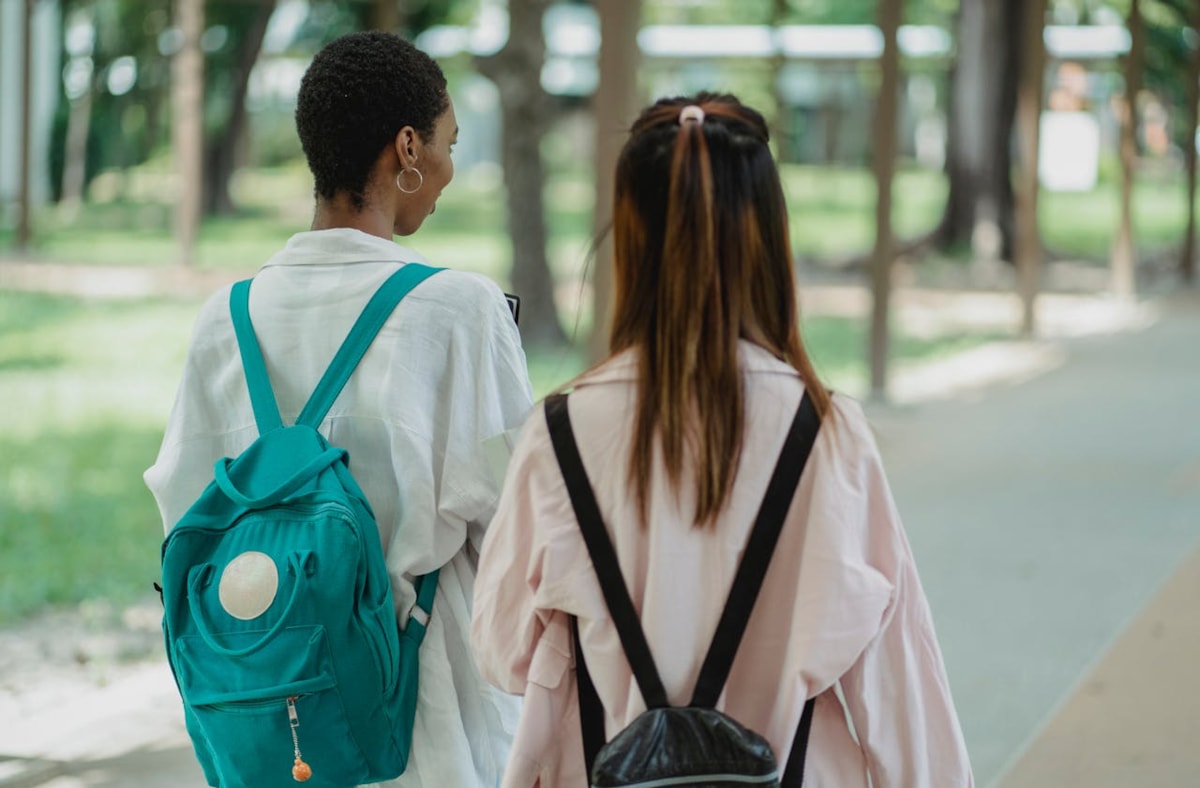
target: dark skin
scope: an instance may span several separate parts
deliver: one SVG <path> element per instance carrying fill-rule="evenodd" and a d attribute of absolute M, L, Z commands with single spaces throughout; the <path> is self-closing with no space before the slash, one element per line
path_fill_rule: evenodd
<path fill-rule="evenodd" d="M 364 206 L 360 209 L 355 207 L 348 194 L 339 191 L 332 199 L 318 197 L 311 230 L 342 228 L 356 229 L 387 240 L 412 234 L 436 208 L 436 201 L 453 176 L 452 147 L 457 142 L 458 128 L 452 103 L 436 121 L 433 134 L 426 140 L 411 126 L 405 126 L 398 133 L 393 143 L 381 151 L 370 173 L 364 195 Z M 399 176 L 401 185 L 412 193 L 403 192 L 396 183 Z"/>

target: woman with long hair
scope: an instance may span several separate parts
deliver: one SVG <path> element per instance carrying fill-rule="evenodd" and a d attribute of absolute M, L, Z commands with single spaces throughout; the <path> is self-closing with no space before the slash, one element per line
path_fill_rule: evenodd
<path fill-rule="evenodd" d="M 785 200 L 762 116 L 727 94 L 658 100 L 638 117 L 617 163 L 613 229 L 615 304 L 610 356 L 528 419 L 514 452 L 498 511 L 485 544 L 475 591 L 473 646 L 483 674 L 502 689 L 527 696 L 505 785 L 581 786 L 589 783 L 585 765 L 596 753 L 583 745 L 591 715 L 601 708 L 600 741 L 609 741 L 647 710 L 646 683 L 631 667 L 628 619 L 618 627 L 611 577 L 622 581 L 647 650 L 638 661 L 657 667 L 663 706 L 689 705 L 760 510 L 773 476 L 796 474 L 779 510 L 778 534 L 725 682 L 711 692 L 717 709 L 766 739 L 782 772 L 807 742 L 805 785 L 874 788 L 971 786 L 971 773 L 929 611 L 870 429 L 858 404 L 822 387 L 800 338 Z M 807 417 L 812 453 L 798 461 L 786 441 Z M 616 561 L 602 561 L 583 520 L 597 524 Z M 563 458 L 563 425 L 582 461 L 572 474 Z M 580 498 L 594 497 L 595 518 L 584 518 Z"/>

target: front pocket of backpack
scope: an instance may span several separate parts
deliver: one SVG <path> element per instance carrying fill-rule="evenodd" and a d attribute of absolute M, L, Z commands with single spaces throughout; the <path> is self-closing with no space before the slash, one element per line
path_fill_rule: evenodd
<path fill-rule="evenodd" d="M 223 787 L 268 788 L 295 784 L 292 772 L 297 754 L 311 768 L 312 776 L 306 786 L 350 786 L 364 782 L 369 771 L 350 729 L 329 655 L 323 626 L 286 627 L 261 650 L 234 659 L 213 653 L 201 637 L 184 637 L 177 640 L 182 694 L 202 732 Z M 247 632 L 224 636 L 222 646 L 235 649 L 240 641 L 253 642 L 262 632 Z"/>

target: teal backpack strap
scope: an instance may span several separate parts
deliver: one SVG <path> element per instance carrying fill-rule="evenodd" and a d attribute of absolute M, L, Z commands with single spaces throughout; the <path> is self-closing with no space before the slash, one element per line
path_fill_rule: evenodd
<path fill-rule="evenodd" d="M 422 641 L 431 616 L 434 599 L 439 577 L 440 569 L 436 569 L 431 572 L 416 578 L 415 587 L 417 594 L 416 604 L 410 612 L 410 617 L 403 630 L 418 643 Z"/>
<path fill-rule="evenodd" d="M 416 604 L 427 613 L 431 611 L 438 582 L 439 574 L 440 570 L 436 569 L 431 572 L 421 576 L 419 579 L 419 585 Z"/>
<path fill-rule="evenodd" d="M 296 423 L 318 428 L 377 334 L 401 300 L 414 288 L 424 280 L 443 269 L 430 267 L 414 263 L 407 263 L 389 277 L 370 299 L 344 341 L 297 419 Z"/>
<path fill-rule="evenodd" d="M 243 280 L 234 284 L 230 294 L 230 309 L 256 423 L 260 435 L 282 427 L 282 421 L 268 375 L 264 359 L 253 329 L 248 308 L 251 280 Z"/>

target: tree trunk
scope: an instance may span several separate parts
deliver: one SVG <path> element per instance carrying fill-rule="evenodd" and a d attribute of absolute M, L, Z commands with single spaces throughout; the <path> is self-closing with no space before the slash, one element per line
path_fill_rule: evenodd
<path fill-rule="evenodd" d="M 601 32 L 599 63 L 600 82 L 593 99 L 595 188 L 596 200 L 593 215 L 593 236 L 596 240 L 592 280 L 593 324 L 588 347 L 589 360 L 594 363 L 606 357 L 609 351 L 613 283 L 611 230 L 616 162 L 638 109 L 637 73 L 639 54 L 637 39 L 641 15 L 642 0 L 607 0 L 599 9 Z"/>
<path fill-rule="evenodd" d="M 1132 213 L 1133 189 L 1137 156 L 1137 130 L 1138 124 L 1137 97 L 1141 90 L 1144 65 L 1144 47 L 1145 31 L 1140 0 L 1132 0 L 1127 24 L 1131 40 L 1130 49 L 1124 63 L 1125 88 L 1121 100 L 1121 124 L 1120 147 L 1121 178 L 1119 223 L 1111 255 L 1111 287 L 1114 294 L 1121 298 L 1132 298 L 1135 293 L 1135 273 L 1137 262 Z"/>
<path fill-rule="evenodd" d="M 230 182 L 238 163 L 238 153 L 246 131 L 246 100 L 250 75 L 257 61 L 268 24 L 277 4 L 277 0 L 255 0 L 254 17 L 240 42 L 237 68 L 233 75 L 235 80 L 230 97 L 230 114 L 225 128 L 205 146 L 204 161 L 204 215 L 229 215 L 237 210 L 229 191 Z"/>
<path fill-rule="evenodd" d="M 31 180 L 32 158 L 31 154 L 32 136 L 32 84 L 33 80 L 32 61 L 32 20 L 34 0 L 24 0 L 22 7 L 22 26 L 21 31 L 22 45 L 20 140 L 18 162 L 19 168 L 19 184 L 18 211 L 16 234 L 16 249 L 21 252 L 28 251 L 32 235 L 31 224 L 32 203 Z"/>
<path fill-rule="evenodd" d="M 1044 37 L 1047 0 L 1023 0 L 1023 56 L 1020 67 L 1017 118 L 1019 145 L 1019 167 L 1016 212 L 1015 260 L 1017 271 L 1018 291 L 1022 306 L 1021 336 L 1032 339 L 1036 330 L 1035 320 L 1036 302 L 1041 276 L 1043 250 L 1038 226 L 1040 125 L 1045 77 L 1046 51 Z"/>
<path fill-rule="evenodd" d="M 839 99 L 835 95 L 826 98 L 820 112 L 824 132 L 823 137 L 823 163 L 828 166 L 836 166 L 841 160 L 841 131 L 844 111 Z"/>
<path fill-rule="evenodd" d="M 1011 181 L 1011 137 L 1016 107 L 1017 70 L 1019 61 L 1019 4 L 1003 0 L 962 0 L 958 18 L 958 54 L 952 74 L 946 169 L 950 187 L 945 213 L 936 235 L 940 247 L 969 246 L 977 259 L 1009 258 L 1012 250 L 1014 227 L 1014 194 Z"/>
<path fill-rule="evenodd" d="M 402 26 L 402 18 L 400 9 L 399 0 L 375 0 L 372 23 L 373 29 L 393 33 L 398 32 Z"/>
<path fill-rule="evenodd" d="M 887 395 L 887 373 L 891 279 L 894 242 L 892 224 L 892 193 L 897 147 L 897 126 L 900 67 L 897 37 L 903 11 L 903 0 L 880 0 L 878 7 L 878 25 L 883 35 L 884 47 L 880 63 L 881 79 L 875 114 L 873 166 L 877 189 L 876 230 L 872 268 L 872 284 L 873 302 L 870 343 L 871 397 L 883 401 Z"/>
<path fill-rule="evenodd" d="M 83 94 L 70 104 L 67 125 L 62 182 L 61 204 L 66 211 L 69 220 L 76 215 L 83 201 L 86 178 L 87 144 L 90 126 L 92 101 L 94 87 L 90 86 Z"/>
<path fill-rule="evenodd" d="M 204 0 L 175 0 L 175 23 L 182 32 L 182 46 L 174 56 L 172 67 L 174 102 L 173 135 L 178 183 L 175 217 L 175 233 L 179 243 L 180 263 L 186 266 L 192 266 L 201 216 L 203 153 L 203 94 L 204 64 L 200 41 L 204 26 Z"/>
<path fill-rule="evenodd" d="M 501 152 L 507 201 L 507 222 L 512 245 L 512 288 L 521 299 L 521 335 L 527 345 L 548 347 L 565 344 L 565 335 L 558 320 L 554 297 L 554 283 L 547 259 L 547 232 L 543 192 L 545 177 L 540 145 L 552 119 L 548 96 L 542 88 L 540 80 L 546 49 L 543 33 L 543 18 L 550 0 L 509 0 L 509 40 L 501 51 L 478 61 L 479 71 L 498 85 L 501 104 Z"/>
<path fill-rule="evenodd" d="M 1196 277 L 1196 248 L 1197 166 L 1196 131 L 1200 123 L 1200 42 L 1194 37 L 1187 78 L 1187 139 L 1184 148 L 1187 196 L 1187 222 L 1180 262 L 1180 277 L 1187 284 L 1194 284 Z M 1200 37 L 1200 1 L 1193 4 L 1191 26 L 1196 35 Z"/>
<path fill-rule="evenodd" d="M 770 60 L 770 69 L 775 110 L 771 133 L 775 140 L 776 161 L 783 163 L 791 160 L 792 154 L 790 143 L 791 120 L 788 100 L 782 88 L 782 78 L 786 61 L 782 48 L 777 48 Z M 776 33 L 783 25 L 789 10 L 789 0 L 773 0 L 771 11 L 771 26 Z"/>

